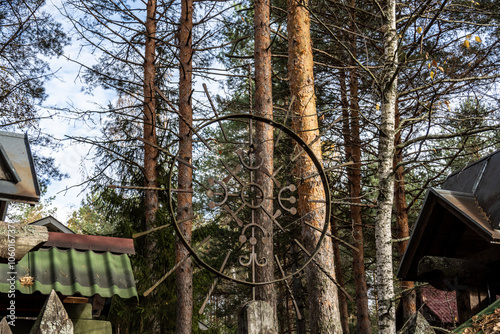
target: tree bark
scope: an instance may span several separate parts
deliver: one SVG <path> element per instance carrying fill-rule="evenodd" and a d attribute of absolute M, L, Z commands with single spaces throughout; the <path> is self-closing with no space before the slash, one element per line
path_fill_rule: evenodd
<path fill-rule="evenodd" d="M 341 323 L 343 334 L 350 334 L 349 323 L 349 313 L 348 308 L 347 297 L 342 293 L 338 294 L 339 303 L 339 307 Z M 337 283 L 341 286 L 345 286 L 341 264 L 341 255 L 338 241 L 333 241 L 332 239 L 333 245 L 334 258 L 335 268 L 335 272 Z M 338 236 L 336 222 L 331 222 L 331 232 L 333 236 Z"/>
<path fill-rule="evenodd" d="M 348 101 L 345 70 L 341 69 L 339 75 L 339 82 L 341 99 L 342 115 L 343 120 L 342 125 L 346 157 L 348 161 L 351 157 L 351 150 L 349 112 L 349 106 Z M 344 334 L 349 334 L 349 316 L 347 300 L 346 296 L 340 292 L 339 297 L 339 306 L 342 326 Z M 340 266 L 341 256 L 339 246 L 339 241 L 333 241 L 335 268 L 337 281 L 341 286 L 345 286 L 341 272 L 341 264 Z M 332 235 L 338 236 L 336 222 L 331 221 L 331 227 Z M 348 180 L 350 177 L 350 169 L 347 170 Z"/>
<path fill-rule="evenodd" d="M 144 159 L 145 187 L 150 188 L 157 188 L 157 164 L 158 150 L 153 146 L 148 143 L 156 145 L 157 141 L 156 126 L 156 111 L 155 84 L 156 28 L 156 0 L 148 0 L 147 7 L 146 30 L 147 34 L 145 46 L 144 79 L 144 84 L 143 88 L 144 94 L 144 109 L 143 114 L 144 123 L 143 127 L 145 143 L 144 148 Z M 146 189 L 145 192 L 145 218 L 146 224 L 145 229 L 148 230 L 152 228 L 158 206 L 158 195 L 157 190 Z M 155 245 L 148 244 L 149 249 L 153 249 Z"/>
<path fill-rule="evenodd" d="M 300 2 L 293 0 L 288 0 L 288 19 L 287 23 L 288 37 L 288 73 L 290 81 L 291 96 L 295 98 L 292 110 L 293 128 L 308 145 L 319 135 L 318 120 L 315 101 L 312 50 L 310 31 L 310 17 L 307 9 L 308 1 Z M 337 288 L 331 280 L 325 276 L 314 263 L 304 268 L 308 284 L 311 333 L 342 333 L 338 301 Z M 323 222 L 326 214 L 323 204 L 309 201 L 316 199 L 325 199 L 324 189 L 320 185 L 319 178 L 309 178 L 300 183 L 298 189 L 299 194 L 298 211 L 303 216 L 303 220 L 317 227 Z M 327 272 L 335 277 L 332 242 L 330 238 L 325 238 L 320 249 L 315 258 L 316 262 Z M 303 155 L 296 162 L 296 175 L 299 180 L 303 177 L 311 174 L 314 169 L 312 162 Z M 312 251 L 319 238 L 319 233 L 303 224 L 302 236 L 305 247 Z M 318 139 L 314 144 L 310 145 L 315 155 L 321 160 L 321 143 Z"/>
<path fill-rule="evenodd" d="M 350 200 L 354 205 L 350 206 L 353 235 L 353 246 L 357 248 L 358 252 L 353 252 L 353 272 L 355 284 L 356 298 L 357 333 L 372 334 L 370 317 L 368 305 L 368 295 L 364 262 L 364 254 L 363 225 L 361 208 L 361 144 L 359 122 L 358 75 L 356 68 L 356 64 L 351 57 L 351 67 L 349 80 L 350 100 L 350 138 L 349 143 L 351 147 L 350 152 L 350 158 L 354 164 L 349 168 Z M 351 52 L 353 57 L 357 57 L 357 47 L 355 31 L 356 27 L 356 0 L 351 0 L 351 13 L 350 30 Z"/>
<path fill-rule="evenodd" d="M 254 18 L 255 45 L 254 49 L 255 69 L 255 113 L 260 116 L 273 119 L 272 78 L 270 24 L 270 0 L 254 0 L 254 7 L 255 11 Z M 273 175 L 273 131 L 271 126 L 258 121 L 255 131 L 255 149 L 257 164 L 262 163 L 261 168 L 256 171 L 256 183 L 260 185 L 264 193 L 265 198 L 273 198 L 273 181 L 264 170 Z M 256 281 L 273 281 L 274 274 L 273 244 L 271 242 L 266 244 L 257 243 L 258 258 L 266 258 L 267 265 L 263 267 L 256 266 Z M 274 313 L 274 319 L 276 324 L 276 294 L 273 284 L 255 287 L 256 299 L 268 302 Z M 273 222 L 262 208 L 256 211 L 256 221 L 269 235 L 273 235 Z M 262 200 L 262 207 L 270 213 L 274 213 L 272 199 Z"/>
<path fill-rule="evenodd" d="M 400 241 L 397 246 L 400 261 L 401 261 L 409 241 L 409 233 L 408 218 L 405 185 L 403 166 L 396 167 L 398 163 L 402 162 L 402 148 L 396 151 L 394 158 L 395 176 L 395 200 L 396 218 L 397 238 L 405 241 Z M 417 312 L 416 301 L 416 293 L 414 289 L 414 282 L 408 281 L 400 281 L 400 287 L 402 291 L 401 299 L 403 310 L 403 319 L 402 323 L 406 323 L 409 320 L 414 318 Z M 401 142 L 401 132 L 396 132 L 395 145 L 399 145 Z M 395 125 L 396 129 L 400 123 L 400 113 L 396 111 Z"/>
<path fill-rule="evenodd" d="M 156 122 L 157 113 L 156 108 L 155 86 L 156 56 L 156 28 L 157 24 L 156 15 L 157 0 L 148 0 L 146 10 L 147 15 L 146 20 L 146 35 L 144 65 L 144 83 L 143 87 L 144 99 L 143 121 L 144 121 L 143 129 L 145 142 L 144 147 L 144 184 L 146 188 L 144 192 L 145 220 L 145 230 L 149 230 L 154 227 L 155 216 L 158 209 L 158 194 L 157 190 L 152 190 L 157 188 L 158 166 L 157 160 L 158 156 L 158 151 L 154 145 L 157 145 Z M 145 242 L 146 248 L 146 256 L 149 260 L 150 275 L 154 278 L 154 258 L 156 242 L 152 236 L 148 235 Z M 160 333 L 161 321 L 157 314 L 149 313 L 147 322 L 152 332 Z M 149 309 L 154 307 L 154 300 L 148 298 L 145 302 Z"/>
<path fill-rule="evenodd" d="M 375 230 L 377 273 L 378 311 L 378 323 L 379 333 L 388 333 L 392 334 L 396 332 L 394 296 L 391 222 L 394 199 L 394 189 L 393 162 L 395 131 L 395 113 L 397 90 L 397 79 L 395 75 L 397 66 L 397 48 L 398 38 L 396 30 L 396 5 L 395 0 L 387 0 L 385 4 L 385 13 L 383 13 L 384 41 L 384 65 L 380 89 L 382 103 L 381 112 L 381 121 L 379 133 L 379 163 L 378 170 L 379 188 Z"/>
<path fill-rule="evenodd" d="M 191 129 L 193 120 L 192 103 L 192 58 L 193 54 L 192 43 L 193 15 L 193 0 L 181 0 L 181 16 L 179 30 L 179 56 L 180 62 L 179 85 L 179 114 L 183 120 L 179 120 L 179 157 L 185 161 L 191 162 L 193 145 Z M 192 274 L 192 262 L 189 257 L 176 271 L 177 313 L 176 334 L 192 334 L 193 293 Z M 192 193 L 186 192 L 180 192 L 178 194 L 177 221 L 185 220 L 193 215 L 192 198 Z M 192 189 L 193 170 L 184 164 L 178 164 L 178 189 Z M 177 236 L 176 241 L 176 263 L 180 262 L 189 253 Z M 178 226 L 188 242 L 191 241 L 192 222 L 188 220 Z"/>
<path fill-rule="evenodd" d="M 302 316 L 300 320 L 297 316 L 296 319 L 296 334 L 307 334 L 306 325 L 306 320 L 304 316 L 305 315 L 304 308 L 304 302 L 305 298 L 304 297 L 302 281 L 300 277 L 292 277 L 292 289 L 297 305 L 299 311 Z M 298 246 L 296 244 L 292 244 L 290 248 L 291 256 L 292 259 L 295 259 L 299 257 L 298 250 L 297 251 Z M 294 273 L 297 269 L 297 262 L 293 260 L 292 265 L 292 270 Z"/>

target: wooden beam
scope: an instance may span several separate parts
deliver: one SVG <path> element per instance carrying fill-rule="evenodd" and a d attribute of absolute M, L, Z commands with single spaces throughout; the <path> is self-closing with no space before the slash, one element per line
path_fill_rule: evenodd
<path fill-rule="evenodd" d="M 49 235 L 46 226 L 24 225 L 17 223 L 7 223 L 0 220 L 0 263 L 4 263 L 11 262 L 14 258 L 16 262 L 23 258 L 27 253 L 36 247 L 47 241 Z"/>
<path fill-rule="evenodd" d="M 461 259 L 431 256 L 425 256 L 419 261 L 417 273 L 420 280 L 428 282 L 439 290 L 451 291 L 456 290 L 462 290 L 471 285 L 476 286 L 486 286 L 486 277 L 491 271 L 484 265 L 475 261 Z"/>
<path fill-rule="evenodd" d="M 489 305 L 487 290 L 483 287 L 468 287 L 465 289 L 456 291 L 457 304 L 458 318 L 459 323 L 463 323 L 479 312 L 483 309 Z"/>

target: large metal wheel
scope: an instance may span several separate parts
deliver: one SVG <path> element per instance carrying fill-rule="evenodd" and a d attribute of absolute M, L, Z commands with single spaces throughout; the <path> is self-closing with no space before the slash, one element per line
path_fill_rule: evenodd
<path fill-rule="evenodd" d="M 245 114 L 235 114 L 217 118 L 202 125 L 193 131 L 193 160 L 188 162 L 176 159 L 170 169 L 170 181 L 168 185 L 169 207 L 176 231 L 184 244 L 198 263 L 216 275 L 235 282 L 252 286 L 264 285 L 284 280 L 300 273 L 310 262 L 319 249 L 328 229 L 330 216 L 330 194 L 326 175 L 320 162 L 302 139 L 289 128 L 266 118 Z M 316 223 L 317 243 L 299 257 L 292 258 L 290 249 L 292 244 L 296 243 L 301 247 L 301 229 L 314 227 L 304 224 L 304 217 L 312 214 L 298 209 L 298 188 L 304 180 L 294 178 L 294 169 L 298 160 L 304 161 L 304 156 L 314 167 L 316 171 L 306 178 L 320 184 L 324 191 L 324 198 L 313 198 L 314 202 L 323 203 L 321 217 L 325 219 Z M 192 222 L 193 239 L 200 239 L 210 236 L 210 240 L 201 247 L 193 247 L 180 232 L 180 223 L 176 218 L 177 193 L 185 190 L 175 189 L 176 179 L 176 167 L 180 162 L 193 168 L 193 198 L 196 216 Z M 274 152 L 274 171 L 268 171 L 258 164 L 259 160 L 255 148 L 260 139 L 255 136 L 255 128 L 261 122 L 272 128 Z M 269 259 L 262 258 L 259 253 L 262 246 L 271 244 L 274 249 L 275 273 L 273 279 L 259 280 L 255 271 L 269 264 Z M 257 172 L 265 173 L 274 187 L 272 196 L 265 197 L 261 185 L 254 180 Z M 262 227 L 257 218 L 265 214 L 272 222 L 271 230 Z M 272 201 L 272 210 L 267 209 L 261 204 L 265 201 Z"/>

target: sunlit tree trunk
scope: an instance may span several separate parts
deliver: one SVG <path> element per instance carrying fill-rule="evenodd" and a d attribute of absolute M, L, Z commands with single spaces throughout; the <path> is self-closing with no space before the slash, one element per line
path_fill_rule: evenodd
<path fill-rule="evenodd" d="M 397 48 L 398 38 L 396 30 L 396 5 L 395 0 L 387 0 L 385 4 L 385 11 L 382 16 L 384 35 L 384 66 L 380 85 L 381 101 L 381 120 L 379 132 L 379 161 L 378 171 L 379 185 L 378 202 L 375 226 L 376 256 L 377 268 L 378 316 L 379 333 L 388 333 L 392 334 L 396 332 L 395 319 L 394 289 L 393 278 L 391 221 L 394 196 L 394 188 L 393 163 L 395 131 L 395 114 L 397 94 L 397 79 L 395 75 L 397 66 Z"/>
<path fill-rule="evenodd" d="M 307 9 L 308 1 L 288 0 L 288 19 L 287 23 L 288 37 L 288 69 L 291 94 L 295 101 L 292 106 L 293 124 L 294 129 L 305 142 L 309 145 L 319 134 L 314 88 L 313 61 L 310 28 L 310 17 Z M 312 333 L 342 333 L 336 285 L 315 265 L 311 264 L 305 268 L 308 288 L 310 323 Z M 320 226 L 324 220 L 325 216 L 324 204 L 310 201 L 310 200 L 321 199 L 326 195 L 317 178 L 310 178 L 299 184 L 299 214 L 309 213 L 303 219 L 312 225 Z M 325 270 L 335 277 L 333 251 L 331 239 L 326 237 L 321 248 L 315 258 L 316 262 Z M 304 225 L 302 231 L 304 246 L 311 251 L 319 238 L 318 232 Z M 297 159 L 296 168 L 297 179 L 313 173 L 314 165 L 302 155 L 302 159 Z M 321 158 L 321 143 L 319 139 L 311 147 L 317 157 Z"/>
<path fill-rule="evenodd" d="M 255 114 L 271 119 L 273 115 L 272 84 L 272 77 L 270 25 L 270 0 L 254 0 L 254 24 L 255 44 L 254 49 L 255 71 Z M 261 186 L 264 193 L 264 198 L 273 198 L 273 180 L 266 174 L 273 175 L 273 134 L 272 127 L 259 121 L 255 130 L 256 159 L 257 163 L 262 162 L 261 168 L 257 171 L 255 182 Z M 267 265 L 263 267 L 257 266 L 256 276 L 258 281 L 272 281 L 274 277 L 273 245 L 271 242 L 266 244 L 258 243 L 258 257 L 267 259 Z M 256 286 L 256 299 L 268 302 L 274 311 L 274 318 L 276 324 L 276 293 L 273 285 Z M 263 227 L 271 236 L 273 233 L 273 222 L 263 209 L 259 209 L 256 213 L 256 222 Z M 273 203 L 271 199 L 263 200 L 262 205 L 269 213 L 273 213 Z"/>
<path fill-rule="evenodd" d="M 179 58 L 180 62 L 179 83 L 179 114 L 183 120 L 179 120 L 179 157 L 185 161 L 192 162 L 192 134 L 190 129 L 193 120 L 192 103 L 192 57 L 193 53 L 192 44 L 193 16 L 193 0 L 181 0 L 181 16 L 179 30 Z M 192 334 L 193 293 L 192 272 L 192 264 L 189 258 L 176 271 L 177 313 L 176 334 Z M 193 216 L 192 199 L 192 194 L 188 192 L 180 192 L 178 194 L 177 221 L 183 221 Z M 192 189 L 192 169 L 184 164 L 178 164 L 178 189 Z M 177 236 L 176 243 L 176 262 L 180 262 L 189 253 Z M 188 220 L 180 225 L 180 229 L 187 240 L 191 242 L 191 234 L 192 222 Z"/>

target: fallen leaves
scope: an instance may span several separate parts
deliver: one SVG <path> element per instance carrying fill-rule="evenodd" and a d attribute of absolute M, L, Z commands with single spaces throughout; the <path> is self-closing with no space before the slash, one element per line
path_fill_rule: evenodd
<path fill-rule="evenodd" d="M 500 333 L 500 308 L 498 308 L 491 314 L 487 315 L 483 314 L 478 316 L 477 315 L 472 317 L 472 323 L 470 327 L 466 328 L 463 332 L 463 334 L 471 334 L 476 333 L 493 334 Z"/>

